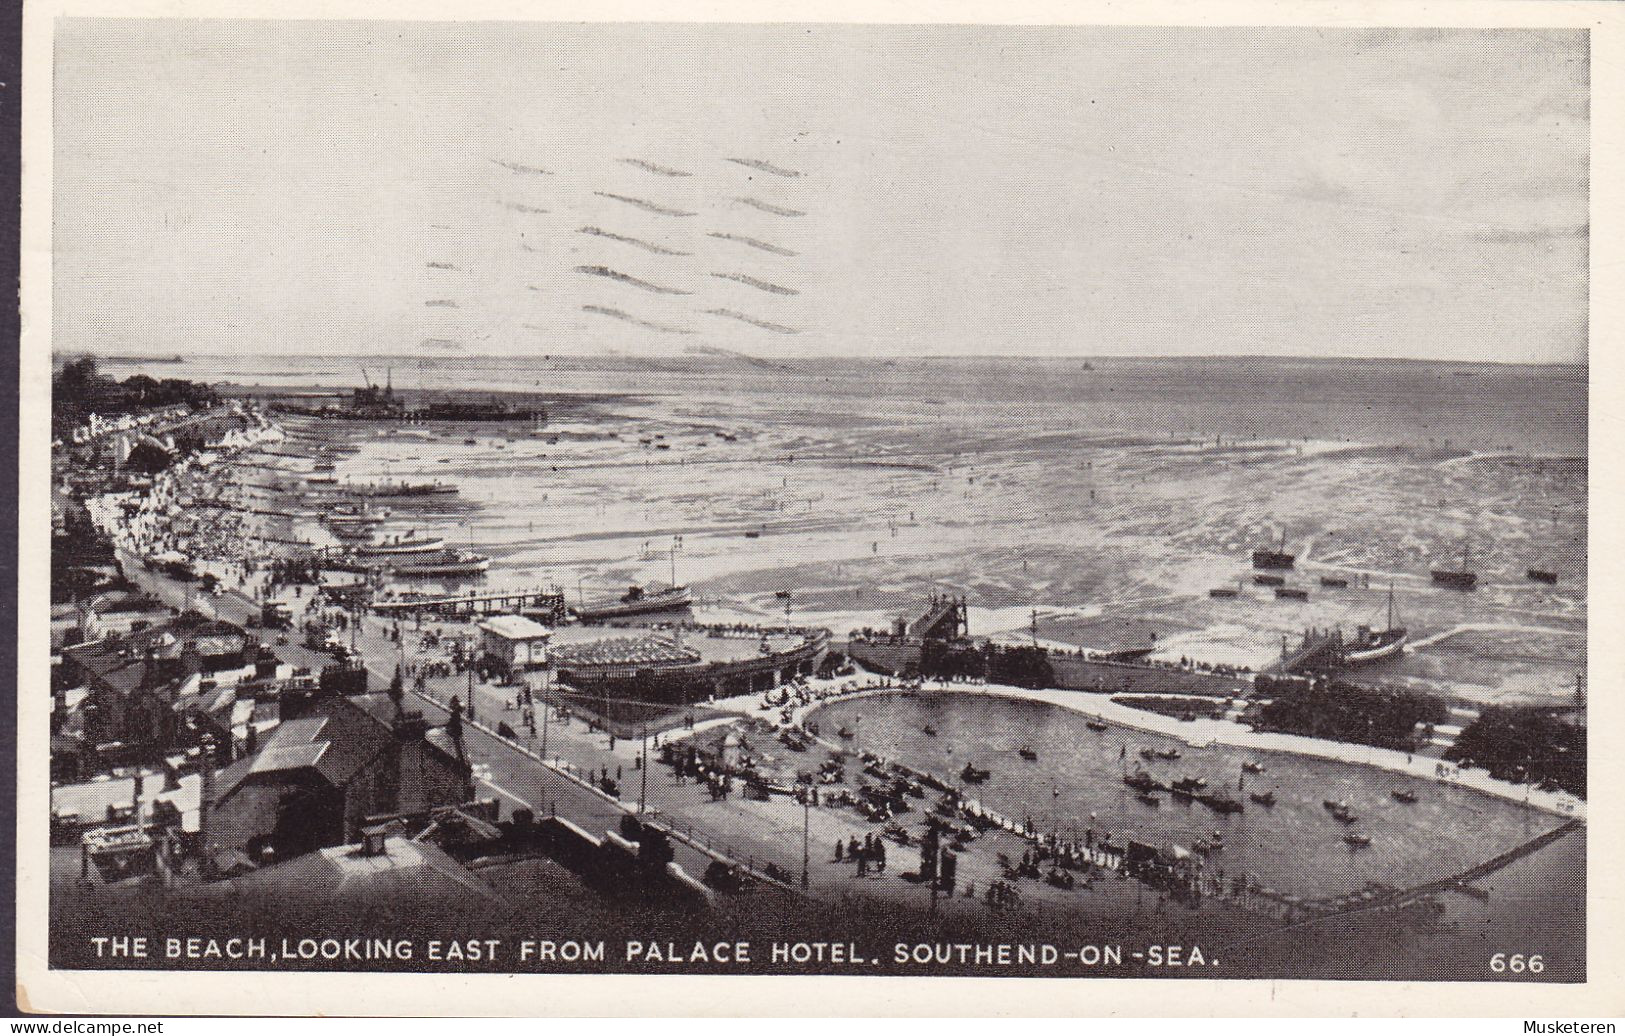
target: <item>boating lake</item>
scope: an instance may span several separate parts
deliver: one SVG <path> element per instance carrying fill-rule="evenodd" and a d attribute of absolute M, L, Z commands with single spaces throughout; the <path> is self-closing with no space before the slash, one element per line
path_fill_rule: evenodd
<path fill-rule="evenodd" d="M 830 704 L 812 715 L 827 740 L 844 726 L 856 735 L 846 743 L 962 784 L 958 775 L 967 763 L 992 772 L 985 784 L 964 786 L 966 796 L 1019 823 L 1029 818 L 1042 830 L 1080 838 L 1086 828 L 1167 848 L 1221 835 L 1225 848 L 1210 855 L 1208 869 L 1245 874 L 1280 892 L 1311 898 L 1358 891 L 1370 881 L 1405 888 L 1458 873 L 1560 825 L 1558 818 L 1468 789 L 1414 780 L 1382 770 L 1304 756 L 1215 745 L 1200 748 L 1163 736 L 1114 725 L 1103 733 L 1088 728 L 1086 715 L 1049 704 L 983 695 L 925 692 L 917 696 L 889 694 Z M 1225 790 L 1246 803 L 1244 812 L 1226 815 L 1162 792 L 1158 808 L 1144 804 L 1122 778 L 1140 765 L 1164 785 L 1185 776 L 1206 778 L 1209 790 Z M 1359 819 L 1347 827 L 1332 817 L 1323 800 L 1344 800 Z M 1142 761 L 1141 748 L 1179 750 L 1177 761 Z M 1370 845 L 1352 849 L 1343 838 L 1353 831 L 1370 836 Z M 1277 798 L 1273 808 L 1252 802 L 1247 795 L 1268 790 Z M 1410 805 L 1391 798 L 1393 789 L 1413 789 L 1418 800 Z M 1265 773 L 1243 773 L 1244 760 L 1264 764 Z M 1036 751 L 1036 762 L 1018 755 L 1023 746 Z"/>

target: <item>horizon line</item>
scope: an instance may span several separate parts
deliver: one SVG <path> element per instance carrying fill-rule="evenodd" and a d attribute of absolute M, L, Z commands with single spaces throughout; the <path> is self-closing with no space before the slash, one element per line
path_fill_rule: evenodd
<path fill-rule="evenodd" d="M 1249 353 L 1162 353 L 1154 354 L 932 353 L 889 356 L 870 353 L 826 353 L 792 356 L 719 349 L 703 352 L 646 353 L 614 351 L 531 353 L 358 352 L 354 353 L 297 352 L 280 354 L 277 358 L 295 361 L 310 358 L 435 360 L 444 362 L 523 359 L 682 360 L 738 360 L 783 363 L 830 361 L 861 361 L 866 362 L 1032 360 L 1063 362 L 1184 360 L 1208 360 L 1403 363 L 1555 367 L 1589 367 L 1589 357 L 1574 359 L 1466 359 L 1435 357 L 1339 354 L 1325 355 Z M 237 352 L 189 352 L 184 350 L 144 352 L 100 352 L 89 349 L 52 349 L 51 357 L 84 356 L 112 360 L 172 361 L 176 358 L 236 358 L 245 354 Z"/>

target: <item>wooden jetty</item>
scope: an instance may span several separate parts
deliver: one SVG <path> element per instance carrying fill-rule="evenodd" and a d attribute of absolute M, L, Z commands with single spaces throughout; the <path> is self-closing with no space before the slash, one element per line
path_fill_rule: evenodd
<path fill-rule="evenodd" d="M 449 595 L 374 599 L 368 606 L 376 612 L 397 615 L 418 612 L 456 616 L 498 613 L 515 613 L 523 610 L 548 611 L 562 615 L 566 609 L 563 591 L 554 587 L 516 590 L 491 590 Z"/>

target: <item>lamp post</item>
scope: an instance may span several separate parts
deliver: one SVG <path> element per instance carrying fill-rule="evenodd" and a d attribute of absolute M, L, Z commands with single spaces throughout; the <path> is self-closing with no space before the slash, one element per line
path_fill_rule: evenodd
<path fill-rule="evenodd" d="M 639 807 L 639 814 L 645 813 L 648 782 L 648 733 L 646 722 L 642 730 L 641 762 L 641 785 Z"/>
<path fill-rule="evenodd" d="M 812 797 L 816 793 L 811 785 L 803 785 L 802 802 L 804 809 L 803 844 L 803 868 L 801 878 L 801 886 L 804 892 L 809 888 L 810 880 L 810 810 Z"/>

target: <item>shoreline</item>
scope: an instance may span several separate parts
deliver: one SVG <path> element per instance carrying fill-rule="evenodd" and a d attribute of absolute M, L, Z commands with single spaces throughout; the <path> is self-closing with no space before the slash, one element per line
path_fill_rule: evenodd
<path fill-rule="evenodd" d="M 1047 704 L 1145 733 L 1174 738 L 1196 748 L 1216 744 L 1259 751 L 1295 754 L 1400 774 L 1419 780 L 1465 788 L 1506 801 L 1518 802 L 1542 813 L 1587 822 L 1587 803 L 1564 792 L 1550 792 L 1493 778 L 1484 770 L 1466 769 L 1428 757 L 1418 757 L 1394 750 L 1287 734 L 1257 732 L 1223 720 L 1182 721 L 1118 703 L 1107 697 L 1090 701 L 1092 708 L 1083 708 L 1076 696 L 1085 692 L 1023 688 L 1006 685 L 953 685 L 938 688 L 922 687 L 920 693 L 984 695 Z M 903 693 L 900 687 L 866 689 L 796 709 L 792 721 L 799 726 L 821 707 L 866 697 Z M 1448 776 L 1434 771 L 1432 766 L 1448 766 Z"/>

